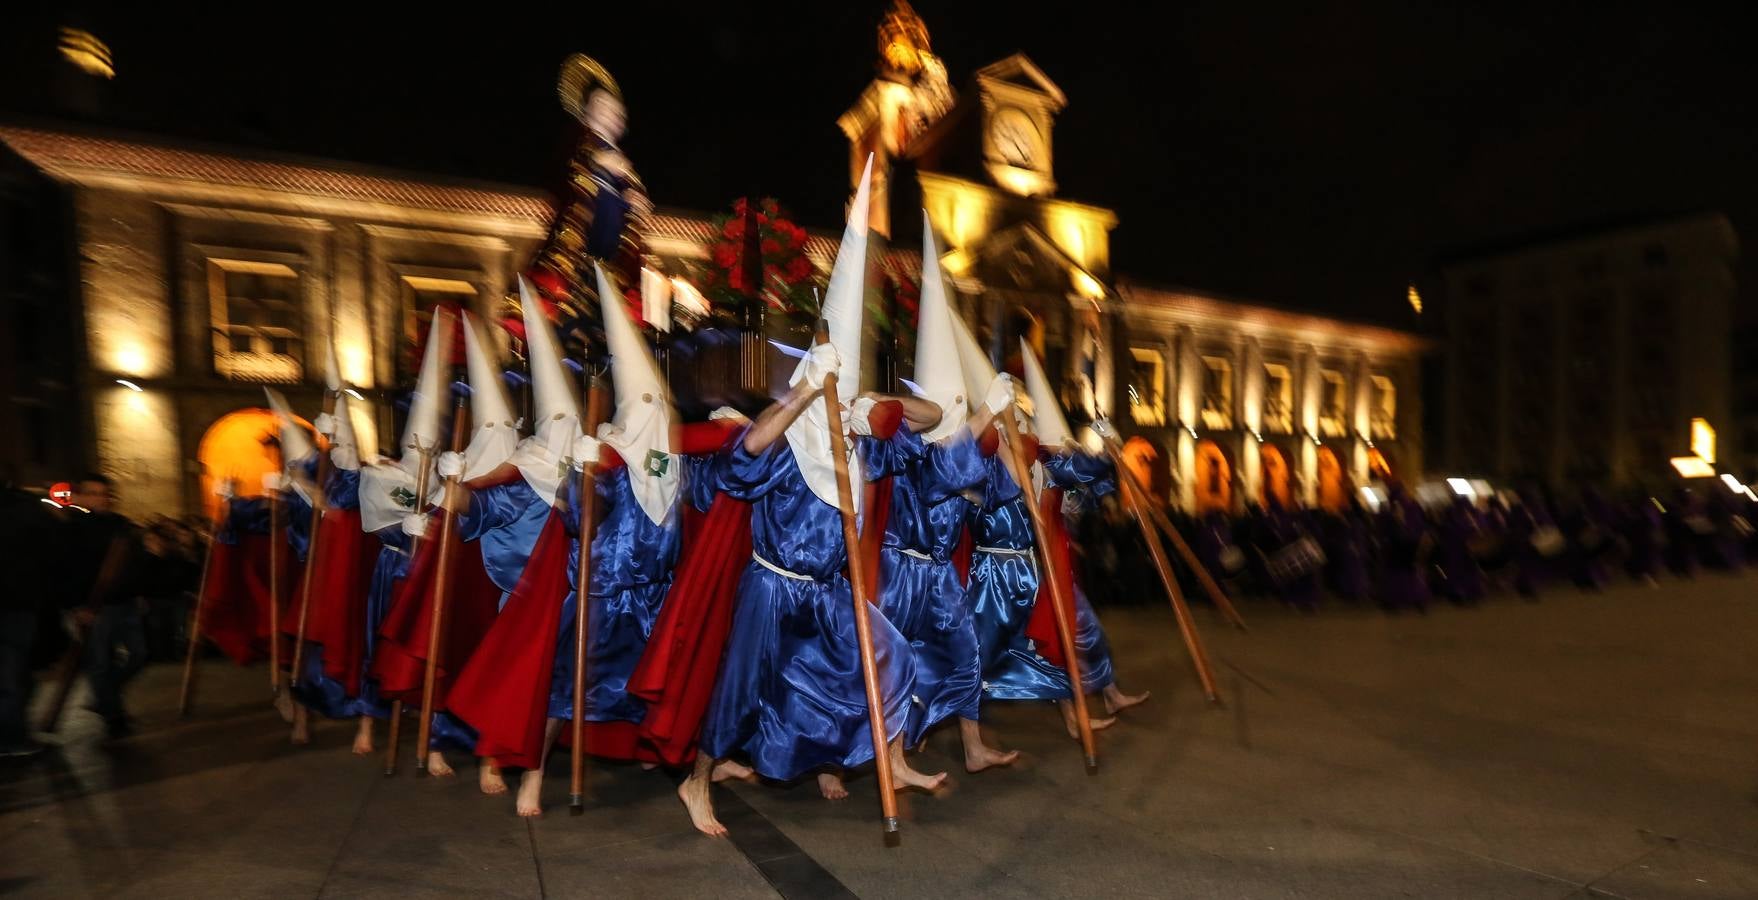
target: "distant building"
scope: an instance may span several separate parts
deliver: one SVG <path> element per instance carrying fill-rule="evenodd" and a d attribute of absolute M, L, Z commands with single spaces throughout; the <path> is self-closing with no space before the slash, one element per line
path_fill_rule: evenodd
<path fill-rule="evenodd" d="M 1690 420 L 1704 417 L 1720 434 L 1723 458 L 1735 456 L 1743 439 L 1734 420 L 1732 340 L 1736 297 L 1735 265 L 1739 249 L 1734 229 L 1723 215 L 1708 213 L 1551 236 L 1453 256 L 1439 267 L 1444 293 L 1445 364 L 1443 437 L 1434 462 L 1449 472 L 1535 480 L 1561 486 L 1584 484 L 1633 485 L 1666 481 L 1673 474 L 1668 459 L 1690 453 Z"/>
<path fill-rule="evenodd" d="M 18 335 L 17 366 L 0 365 L 0 387 L 9 388 L 0 451 L 38 480 L 95 465 L 119 480 L 122 509 L 132 514 L 193 512 L 208 495 L 231 423 L 260 423 L 263 385 L 280 386 L 300 411 L 317 409 L 326 344 L 337 345 L 343 377 L 358 389 L 378 434 L 398 433 L 386 390 L 409 382 L 413 348 L 434 305 L 449 302 L 491 316 L 547 232 L 548 198 L 525 188 L 462 183 L 326 160 L 275 158 L 227 148 L 180 146 L 155 138 L 0 126 L 0 198 L 5 201 L 3 313 Z M 1119 221 L 1110 209 L 1056 197 L 1051 134 L 1064 93 L 1023 53 L 980 68 L 962 97 L 954 94 L 919 18 L 900 2 L 880 28 L 881 73 L 838 121 L 850 141 L 851 187 L 869 151 L 876 156 L 873 220 L 880 266 L 919 279 L 920 209 L 928 211 L 957 300 L 1001 367 L 1018 371 L 1021 336 L 1041 354 L 1078 428 L 1100 414 L 1118 421 L 1132 465 L 1161 493 L 1188 510 L 1235 510 L 1268 498 L 1338 507 L 1371 478 L 1423 473 L 1421 365 L 1426 340 L 1404 332 L 1114 278 L 1108 237 Z M 706 215 L 661 213 L 641 225 L 652 269 L 679 278 L 708 256 L 716 231 Z M 892 389 L 911 361 L 882 345 L 869 377 Z M 804 248 L 813 265 L 828 271 L 837 241 L 815 233 Z"/>

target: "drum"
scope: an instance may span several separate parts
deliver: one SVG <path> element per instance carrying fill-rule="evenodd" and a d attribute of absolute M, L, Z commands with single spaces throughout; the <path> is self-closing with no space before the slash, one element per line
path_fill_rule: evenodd
<path fill-rule="evenodd" d="M 1302 537 L 1286 545 L 1274 553 L 1267 562 L 1266 569 L 1271 580 L 1279 586 L 1315 573 L 1324 565 L 1326 558 L 1318 543 L 1309 537 Z"/>

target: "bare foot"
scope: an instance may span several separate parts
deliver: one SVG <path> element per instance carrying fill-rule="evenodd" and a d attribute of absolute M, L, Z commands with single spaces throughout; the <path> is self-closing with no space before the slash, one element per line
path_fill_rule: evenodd
<path fill-rule="evenodd" d="M 283 688 L 275 696 L 273 704 L 285 723 L 293 723 L 295 716 L 295 705 L 289 689 Z"/>
<path fill-rule="evenodd" d="M 529 769 L 522 773 L 516 800 L 516 809 L 519 816 L 526 817 L 536 817 L 542 814 L 540 799 L 544 773 L 542 769 Z"/>
<path fill-rule="evenodd" d="M 899 747 L 893 750 L 893 765 L 894 789 L 912 787 L 931 792 L 940 788 L 947 778 L 944 772 L 928 775 L 917 771 L 907 764 Z"/>
<path fill-rule="evenodd" d="M 1140 704 L 1149 699 L 1151 692 L 1145 691 L 1135 695 L 1125 694 L 1113 684 L 1106 687 L 1103 692 L 1104 705 L 1108 714 L 1113 714 Z"/>
<path fill-rule="evenodd" d="M 642 762 L 638 765 L 642 771 L 651 771 L 658 768 L 658 764 L 651 762 Z"/>
<path fill-rule="evenodd" d="M 358 722 L 356 734 L 352 746 L 353 755 L 368 755 L 374 753 L 374 747 L 372 719 L 366 716 L 361 716 Z"/>
<path fill-rule="evenodd" d="M 294 710 L 290 740 L 294 745 L 305 745 L 311 743 L 311 731 L 309 714 L 305 707 L 296 705 Z"/>
<path fill-rule="evenodd" d="M 689 815 L 693 826 L 699 831 L 711 837 L 723 837 L 727 835 L 727 830 L 716 818 L 712 806 L 709 781 L 699 776 L 699 770 L 680 783 L 677 792 Z"/>
<path fill-rule="evenodd" d="M 849 795 L 843 783 L 840 773 L 820 773 L 817 777 L 817 782 L 821 793 L 826 800 L 836 801 L 846 799 Z"/>
<path fill-rule="evenodd" d="M 428 774 L 433 777 L 441 778 L 454 776 L 455 772 L 440 751 L 430 749 L 427 754 L 426 761 L 426 769 Z"/>
<path fill-rule="evenodd" d="M 1019 755 L 1017 750 L 1003 752 L 979 743 L 974 744 L 969 743 L 965 744 L 965 765 L 967 772 L 975 773 L 991 767 L 1009 765 L 1016 761 Z"/>
<path fill-rule="evenodd" d="M 723 760 L 714 766 L 711 777 L 713 782 L 717 783 L 729 780 L 748 780 L 754 778 L 754 772 L 750 767 L 731 760 Z"/>
<path fill-rule="evenodd" d="M 1096 733 L 1110 727 L 1116 723 L 1114 716 L 1104 718 L 1089 718 L 1089 724 L 1092 731 Z M 1065 725 L 1070 738 L 1080 740 L 1080 731 L 1072 715 L 1064 713 Z"/>
<path fill-rule="evenodd" d="M 493 796 L 504 794 L 508 792 L 508 787 L 497 766 L 491 760 L 484 758 L 479 765 L 479 788 L 483 794 Z"/>

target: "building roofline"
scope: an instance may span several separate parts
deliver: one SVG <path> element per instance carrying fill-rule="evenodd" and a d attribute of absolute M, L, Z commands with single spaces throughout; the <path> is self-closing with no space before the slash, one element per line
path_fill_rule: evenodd
<path fill-rule="evenodd" d="M 1255 321 L 1271 327 L 1303 331 L 1321 331 L 1352 336 L 1377 342 L 1399 345 L 1418 352 L 1438 346 L 1434 340 L 1411 331 L 1377 323 L 1275 306 L 1256 301 L 1243 300 L 1216 293 L 1182 287 L 1147 283 L 1119 277 L 1114 288 L 1125 303 L 1145 301 L 1143 309 L 1152 306 L 1240 321 Z"/>
<path fill-rule="evenodd" d="M 1725 214 L 1714 209 L 1690 209 L 1674 211 L 1652 211 L 1622 214 L 1530 231 L 1512 236 L 1468 244 L 1443 251 L 1432 260 L 1432 267 L 1438 270 L 1514 256 L 1576 242 L 1583 242 L 1646 229 L 1697 223 L 1715 224 L 1724 227 L 1732 227 Z"/>

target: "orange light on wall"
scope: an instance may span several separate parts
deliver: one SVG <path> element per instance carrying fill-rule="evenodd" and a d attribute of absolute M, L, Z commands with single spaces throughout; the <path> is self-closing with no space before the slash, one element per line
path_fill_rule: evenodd
<path fill-rule="evenodd" d="M 198 445 L 197 458 L 202 466 L 201 488 L 204 511 L 211 518 L 218 508 L 219 500 L 216 491 L 222 481 L 231 479 L 235 496 L 252 497 L 262 495 L 263 475 L 281 472 L 282 462 L 278 444 L 280 422 L 269 409 L 247 408 L 224 415 L 208 429 Z M 296 417 L 300 426 L 311 432 L 314 444 L 321 441 L 309 423 Z"/>
<path fill-rule="evenodd" d="M 1691 419 L 1691 449 L 1693 454 L 1704 462 L 1713 465 L 1716 461 L 1716 432 L 1706 419 L 1700 417 Z"/>
<path fill-rule="evenodd" d="M 1698 456 L 1693 456 L 1672 457 L 1670 463 L 1680 476 L 1686 478 L 1706 478 L 1714 476 L 1715 471 L 1712 465 Z"/>

